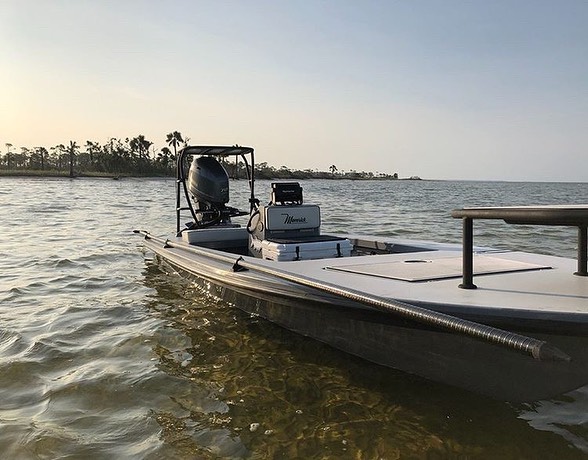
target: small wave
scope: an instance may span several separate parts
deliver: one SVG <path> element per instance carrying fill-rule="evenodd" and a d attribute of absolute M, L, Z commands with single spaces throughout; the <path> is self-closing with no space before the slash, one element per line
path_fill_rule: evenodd
<path fill-rule="evenodd" d="M 48 259 L 44 264 L 50 267 L 57 269 L 81 269 L 79 268 L 87 269 L 91 268 L 87 265 L 67 258 L 60 258 L 53 256 Z"/>
<path fill-rule="evenodd" d="M 35 205 L 30 208 L 30 212 L 36 214 L 53 213 L 63 211 L 67 211 L 71 209 L 69 205 L 57 203 L 50 203 L 45 206 L 39 205 Z"/>
<path fill-rule="evenodd" d="M 23 340 L 22 335 L 17 332 L 12 331 L 5 329 L 0 329 L 0 355 L 3 359 L 10 360 L 12 356 L 18 355 L 24 351 L 27 347 Z"/>

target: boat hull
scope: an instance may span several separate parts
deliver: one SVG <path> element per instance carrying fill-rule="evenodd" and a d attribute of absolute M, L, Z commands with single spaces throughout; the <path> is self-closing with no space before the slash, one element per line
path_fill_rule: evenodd
<path fill-rule="evenodd" d="M 160 260 L 183 276 L 187 276 L 215 296 L 251 314 L 261 317 L 292 331 L 325 343 L 338 349 L 378 364 L 498 399 L 513 402 L 531 401 L 549 398 L 583 386 L 588 380 L 588 336 L 534 329 L 530 335 L 557 347 L 571 357 L 570 361 L 540 361 L 526 355 L 452 332 L 441 331 L 364 306 L 301 286 L 294 286 L 289 283 L 278 283 L 263 275 L 248 274 L 243 276 L 219 265 L 204 257 L 189 256 L 146 240 L 146 246 L 155 252 Z M 510 323 L 509 330 L 523 334 L 529 330 Z"/>

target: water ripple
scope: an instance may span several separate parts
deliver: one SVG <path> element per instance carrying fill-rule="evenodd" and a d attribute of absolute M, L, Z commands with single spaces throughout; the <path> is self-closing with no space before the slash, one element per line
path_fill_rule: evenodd
<path fill-rule="evenodd" d="M 0 449 L 5 458 L 329 458 L 580 458 L 585 457 L 588 388 L 534 406 L 512 407 L 366 363 L 245 314 L 211 297 L 189 282 L 145 260 L 133 228 L 144 228 L 165 236 L 174 225 L 174 180 L 133 180 L 0 178 L 0 206 L 4 211 L 0 227 Z M 308 181 L 303 184 L 306 202 L 321 204 L 324 230 L 337 233 L 354 232 L 452 242 L 461 241 L 461 223 L 448 215 L 451 208 L 472 205 L 588 202 L 586 184 L 523 184 L 417 181 Z M 498 242 L 548 253 L 575 256 L 576 233 L 561 228 L 529 228 L 476 223 L 476 244 L 494 246 Z M 231 182 L 231 198 L 247 202 L 246 181 Z M 258 181 L 259 196 L 269 198 L 270 181 Z M 24 188 L 36 201 L 20 199 Z"/>

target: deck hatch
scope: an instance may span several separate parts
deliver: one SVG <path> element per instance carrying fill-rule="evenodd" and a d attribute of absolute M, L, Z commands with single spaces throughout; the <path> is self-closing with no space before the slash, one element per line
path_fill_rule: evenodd
<path fill-rule="evenodd" d="M 393 279 L 411 282 L 428 281 L 458 278 L 462 277 L 462 257 L 452 257 L 451 258 L 429 259 L 424 258 L 420 259 L 413 258 L 399 261 L 332 266 L 326 267 L 326 269 L 383 278 Z M 515 272 L 548 269 L 553 267 L 488 256 L 477 256 L 474 260 L 474 275 L 480 275 L 497 274 Z"/>

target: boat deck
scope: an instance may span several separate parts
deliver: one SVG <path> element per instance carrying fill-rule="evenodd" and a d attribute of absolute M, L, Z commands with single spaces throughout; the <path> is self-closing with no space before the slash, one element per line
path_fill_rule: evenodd
<path fill-rule="evenodd" d="M 507 309 L 535 315 L 542 313 L 578 313 L 584 315 L 588 325 L 588 278 L 574 276 L 575 261 L 563 258 L 516 252 L 508 252 L 474 255 L 475 279 L 478 289 L 472 290 L 460 289 L 462 256 L 454 251 L 429 251 L 421 253 L 397 254 L 356 257 L 343 259 L 301 261 L 280 266 L 282 270 L 299 272 L 322 281 L 336 283 L 357 290 L 366 291 L 378 296 L 412 302 L 435 304 L 442 298 L 447 312 L 470 307 L 500 310 Z"/>
<path fill-rule="evenodd" d="M 461 289 L 461 245 L 425 243 L 420 248 L 413 243 L 407 252 L 284 262 L 277 262 L 243 255 L 244 260 L 296 275 L 302 275 L 322 283 L 328 283 L 385 298 L 423 306 L 452 315 L 472 318 L 491 317 L 530 321 L 556 321 L 574 325 L 573 329 L 588 328 L 588 278 L 574 275 L 576 260 L 552 256 L 481 248 L 476 248 L 474 258 L 474 280 L 478 289 Z M 174 254 L 188 270 L 204 265 L 199 271 L 231 285 L 250 290 L 270 290 L 283 296 L 300 297 L 300 286 L 266 275 L 246 271 L 232 273 L 232 265 L 193 254 L 176 247 L 165 249 L 167 259 Z M 306 287 L 304 296 L 308 300 L 345 304 L 340 298 L 325 299 L 325 294 Z M 393 241 L 379 244 L 389 247 L 406 248 L 406 241 Z M 178 244 L 188 247 L 192 246 L 177 239 Z"/>

